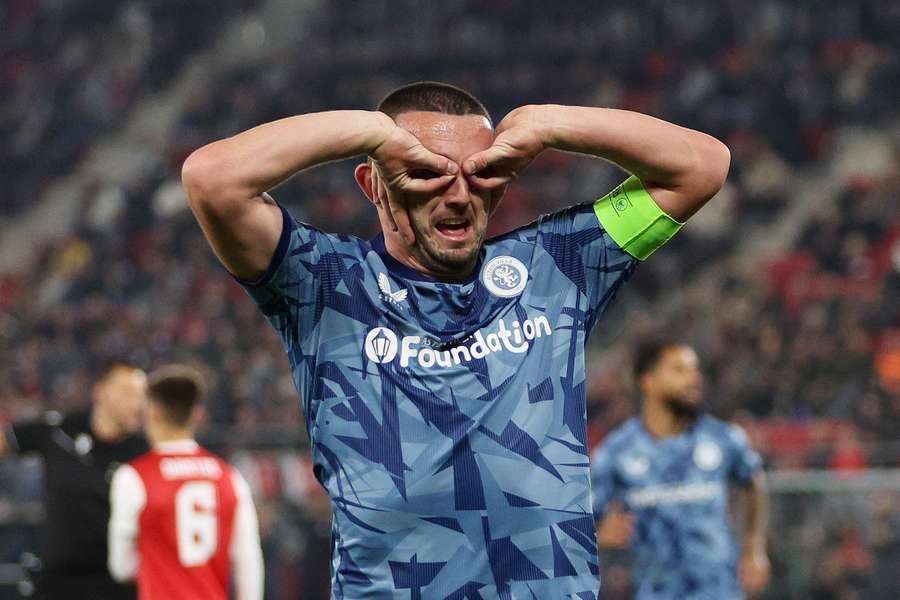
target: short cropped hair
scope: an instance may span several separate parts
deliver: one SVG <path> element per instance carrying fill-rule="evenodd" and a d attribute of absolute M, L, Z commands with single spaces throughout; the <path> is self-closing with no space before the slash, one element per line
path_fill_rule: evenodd
<path fill-rule="evenodd" d="M 149 374 L 148 394 L 150 401 L 162 408 L 166 420 L 172 425 L 179 427 L 187 425 L 195 408 L 201 403 L 206 391 L 206 387 L 203 376 L 197 369 L 184 365 L 175 364 L 162 367 Z"/>
<path fill-rule="evenodd" d="M 419 81 L 398 88 L 389 93 L 377 106 L 377 110 L 386 114 L 394 119 L 400 114 L 413 111 L 436 112 L 445 114 L 462 116 L 471 114 L 483 116 L 492 122 L 489 112 L 481 102 L 471 93 L 461 88 L 446 83 L 431 81 Z"/>
<path fill-rule="evenodd" d="M 671 348 L 687 345 L 684 342 L 674 337 L 659 336 L 646 338 L 638 342 L 634 352 L 633 369 L 635 380 L 639 380 L 642 375 L 652 370 L 656 367 L 665 351 Z"/>

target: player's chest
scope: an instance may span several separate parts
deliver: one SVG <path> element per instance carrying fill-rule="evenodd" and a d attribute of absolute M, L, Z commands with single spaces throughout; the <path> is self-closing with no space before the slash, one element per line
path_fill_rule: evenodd
<path fill-rule="evenodd" d="M 636 490 L 661 486 L 669 486 L 693 482 L 715 482 L 723 480 L 727 475 L 727 467 L 723 450 L 715 441 L 703 439 L 675 440 L 649 445 L 639 445 L 622 453 L 618 460 L 617 469 L 619 480 L 625 489 Z"/>

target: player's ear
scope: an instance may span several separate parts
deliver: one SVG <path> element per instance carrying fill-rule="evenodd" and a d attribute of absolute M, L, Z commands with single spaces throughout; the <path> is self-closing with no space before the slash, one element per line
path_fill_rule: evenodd
<path fill-rule="evenodd" d="M 366 197 L 374 204 L 376 204 L 374 192 L 372 173 L 373 166 L 369 160 L 365 162 L 357 165 L 354 171 L 354 177 L 358 185 Z"/>

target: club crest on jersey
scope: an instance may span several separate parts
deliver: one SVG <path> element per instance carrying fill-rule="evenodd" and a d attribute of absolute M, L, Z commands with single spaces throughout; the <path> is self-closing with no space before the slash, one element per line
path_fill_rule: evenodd
<path fill-rule="evenodd" d="M 382 299 L 390 303 L 397 304 L 406 300 L 408 295 L 408 289 L 399 289 L 396 291 L 392 291 L 389 278 L 384 272 L 378 274 L 378 287 L 381 293 Z"/>
<path fill-rule="evenodd" d="M 648 471 L 650 464 L 649 459 L 645 456 L 631 456 L 623 459 L 622 462 L 622 466 L 626 474 L 632 477 L 639 477 L 643 475 Z"/>
<path fill-rule="evenodd" d="M 707 471 L 711 471 L 717 468 L 722 463 L 722 452 L 718 445 L 712 442 L 699 442 L 695 448 L 693 454 L 693 459 L 696 465 L 700 468 Z"/>
<path fill-rule="evenodd" d="M 528 277 L 528 270 L 522 262 L 511 256 L 499 256 L 490 260 L 485 266 L 482 272 L 482 281 L 486 288 L 493 294 L 500 297 L 513 297 L 519 295 L 524 290 Z"/>

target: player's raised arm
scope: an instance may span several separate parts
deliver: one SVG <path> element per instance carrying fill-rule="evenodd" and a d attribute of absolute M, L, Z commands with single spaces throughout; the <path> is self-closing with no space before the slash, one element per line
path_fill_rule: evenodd
<path fill-rule="evenodd" d="M 426 150 L 414 136 L 395 125 L 392 119 L 383 113 L 366 111 L 334 111 L 295 116 L 264 124 L 234 136 L 210 144 L 193 152 L 184 163 L 182 177 L 190 205 L 214 251 L 229 271 L 242 279 L 254 279 L 265 272 L 278 243 L 282 228 L 282 213 L 266 192 L 300 171 L 320 164 L 361 154 L 369 154 L 377 161 L 386 184 L 395 190 L 420 191 L 424 188 L 435 189 L 444 184 L 458 167 L 452 161 Z M 425 177 L 418 173 L 428 171 Z"/>
<path fill-rule="evenodd" d="M 610 160 L 636 176 L 661 209 L 676 221 L 683 222 L 703 206 L 723 185 L 730 165 L 730 153 L 724 144 L 711 136 L 646 115 L 629 111 L 613 109 L 554 105 L 522 106 L 507 115 L 496 129 L 497 135 L 492 147 L 465 160 L 462 168 L 475 184 L 485 187 L 499 187 L 516 178 L 537 154 L 548 148 L 587 154 Z"/>

